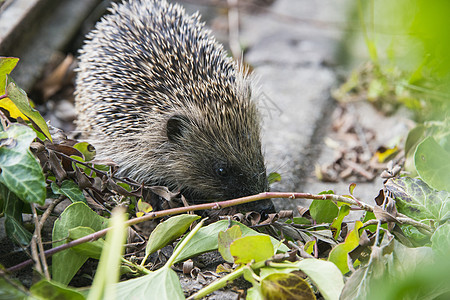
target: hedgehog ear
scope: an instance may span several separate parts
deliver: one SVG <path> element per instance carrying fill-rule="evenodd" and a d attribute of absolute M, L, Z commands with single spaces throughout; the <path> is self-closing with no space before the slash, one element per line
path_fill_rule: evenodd
<path fill-rule="evenodd" d="M 167 120 L 166 131 L 169 141 L 174 142 L 178 142 L 186 133 L 188 129 L 191 122 L 186 116 L 180 115 L 173 115 Z"/>

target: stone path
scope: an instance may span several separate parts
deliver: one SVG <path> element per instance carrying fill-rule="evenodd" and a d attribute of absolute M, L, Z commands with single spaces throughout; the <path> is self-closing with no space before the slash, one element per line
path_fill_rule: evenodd
<path fill-rule="evenodd" d="M 255 67 L 255 74 L 260 77 L 261 89 L 265 97 L 261 100 L 265 117 L 263 142 L 269 171 L 276 171 L 282 175 L 282 181 L 272 186 L 275 191 L 292 191 L 316 193 L 320 191 L 311 187 L 311 180 L 315 185 L 314 174 L 314 166 L 323 148 L 323 138 L 326 133 L 329 119 L 334 108 L 334 103 L 330 96 L 331 89 L 337 86 L 337 77 L 333 67 L 337 64 L 335 59 L 347 20 L 347 1 L 343 0 L 338 1 L 278 0 L 270 8 L 270 12 L 264 14 L 248 15 L 242 17 L 242 40 L 250 46 L 245 60 Z M 287 201 L 283 199 L 275 201 L 280 209 L 293 209 L 302 201 Z M 332 189 L 328 183 L 325 189 Z"/>
<path fill-rule="evenodd" d="M 348 22 L 350 0 L 323 0 L 319 1 L 301 0 L 278 0 L 264 13 L 241 16 L 241 42 L 249 47 L 245 60 L 255 68 L 254 72 L 260 79 L 262 96 L 260 100 L 264 117 L 264 131 L 263 142 L 269 172 L 275 171 L 281 174 L 283 180 L 271 187 L 276 191 L 292 191 L 316 193 L 331 189 L 340 194 L 347 194 L 350 182 L 332 183 L 324 183 L 317 180 L 314 174 L 314 164 L 330 162 L 333 158 L 333 151 L 325 146 L 324 139 L 330 132 L 330 118 L 336 106 L 330 95 L 332 89 L 339 85 L 336 73 L 340 63 L 336 58 L 348 29 L 355 30 Z M 406 134 L 407 130 L 404 120 L 397 117 L 386 118 L 378 113 L 369 104 L 354 104 L 354 117 L 363 125 L 375 131 L 379 145 L 384 145 L 400 134 Z M 364 201 L 372 202 L 382 185 L 381 178 L 368 183 L 358 183 L 355 195 Z M 278 209 L 295 209 L 296 205 L 304 203 L 304 200 L 289 201 L 285 199 L 275 200 Z"/>

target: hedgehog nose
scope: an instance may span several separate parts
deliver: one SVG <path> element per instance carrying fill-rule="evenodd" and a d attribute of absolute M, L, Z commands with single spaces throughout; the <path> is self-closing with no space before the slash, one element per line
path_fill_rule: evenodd
<path fill-rule="evenodd" d="M 271 199 L 264 199 L 266 200 L 262 200 L 239 205 L 240 210 L 246 212 L 248 212 L 253 211 L 258 213 L 261 215 L 261 219 L 264 220 L 268 218 L 268 215 L 276 212 L 275 209 L 274 205 Z"/>
<path fill-rule="evenodd" d="M 265 200 L 259 201 L 256 203 L 257 207 L 256 206 L 256 211 L 260 213 L 261 217 L 262 221 L 263 220 L 267 219 L 269 214 L 276 213 L 276 211 L 273 203 L 271 199 L 267 199 Z"/>

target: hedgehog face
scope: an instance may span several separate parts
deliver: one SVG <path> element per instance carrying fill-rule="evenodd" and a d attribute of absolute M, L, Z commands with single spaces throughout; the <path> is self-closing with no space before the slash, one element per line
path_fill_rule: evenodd
<path fill-rule="evenodd" d="M 229 133 L 233 128 L 229 126 L 224 129 L 223 124 L 213 124 L 209 123 L 205 126 L 190 117 L 179 115 L 174 115 L 168 119 L 166 127 L 167 138 L 172 146 L 171 152 L 176 154 L 171 165 L 175 167 L 171 170 L 177 180 L 177 186 L 192 202 L 205 202 L 232 199 L 268 191 L 268 183 L 259 138 L 259 134 L 252 136 L 244 131 Z M 270 200 L 258 202 L 246 207 L 265 212 L 274 210 Z M 184 170 L 183 176 L 177 174 L 179 170 Z M 185 174 L 187 169 L 190 174 Z"/>

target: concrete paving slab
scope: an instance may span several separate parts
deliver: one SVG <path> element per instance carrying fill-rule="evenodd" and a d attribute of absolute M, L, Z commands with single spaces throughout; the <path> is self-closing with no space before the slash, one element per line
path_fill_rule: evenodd
<path fill-rule="evenodd" d="M 278 0 L 270 8 L 268 13 L 241 16 L 242 23 L 241 42 L 249 48 L 244 59 L 255 68 L 254 73 L 258 77 L 261 88 L 259 99 L 264 118 L 263 139 L 264 149 L 269 173 L 274 170 L 282 175 L 282 181 L 272 186 L 273 191 L 305 191 L 306 182 L 313 173 L 315 160 L 322 149 L 321 141 L 318 137 L 326 126 L 333 109 L 333 101 L 330 97 L 330 90 L 337 85 L 337 77 L 334 70 L 330 67 L 334 62 L 335 53 L 343 32 L 334 23 L 346 24 L 346 1 L 301 1 Z M 302 200 L 291 201 L 275 200 L 278 209 L 294 209 Z"/>

